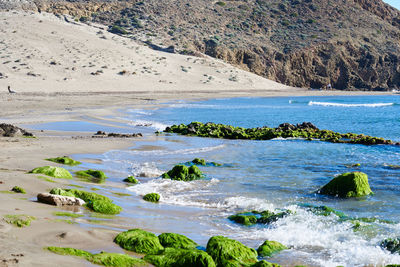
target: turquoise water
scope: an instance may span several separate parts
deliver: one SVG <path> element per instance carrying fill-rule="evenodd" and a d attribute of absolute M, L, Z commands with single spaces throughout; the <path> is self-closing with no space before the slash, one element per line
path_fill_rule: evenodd
<path fill-rule="evenodd" d="M 372 96 L 368 97 L 315 97 L 218 99 L 198 102 L 178 102 L 168 103 L 162 108 L 154 110 L 130 109 L 122 110 L 127 125 L 147 125 L 147 133 L 142 141 L 135 141 L 130 149 L 110 151 L 101 155 L 91 155 L 104 161 L 100 164 L 87 164 L 81 168 L 90 167 L 104 170 L 110 177 L 109 182 L 121 182 L 122 178 L 132 174 L 139 177 L 140 184 L 127 188 L 134 196 L 115 198 L 116 203 L 124 207 L 123 217 L 127 217 L 126 226 L 144 228 L 157 233 L 166 232 L 175 232 L 187 235 L 204 247 L 211 235 L 226 235 L 256 249 L 265 239 L 278 241 L 291 248 L 267 260 L 286 266 L 301 264 L 312 266 L 380 266 L 392 263 L 400 264 L 400 256 L 391 254 L 379 248 L 379 243 L 383 238 L 400 236 L 400 169 L 392 168 L 388 165 L 400 165 L 400 146 L 367 146 L 347 144 L 334 144 L 315 141 L 293 140 L 277 140 L 261 141 L 213 139 L 172 135 L 152 135 L 153 131 L 162 129 L 169 125 L 194 121 L 223 123 L 246 127 L 270 126 L 275 127 L 284 122 L 297 123 L 310 121 L 320 128 L 343 132 L 362 133 L 400 141 L 400 96 Z M 355 199 L 343 200 L 318 195 L 314 192 L 337 175 L 348 171 L 361 171 L 368 174 L 373 196 Z M 200 167 L 208 179 L 186 183 L 160 179 L 159 175 L 179 163 L 190 161 L 197 157 L 221 163 L 223 167 Z M 278 211 L 282 209 L 291 209 L 293 214 L 272 224 L 247 227 L 230 222 L 227 218 L 230 214 L 253 209 Z M 353 217 L 373 217 L 394 221 L 390 224 L 377 222 L 369 224 L 361 231 L 354 231 L 352 224 L 335 216 L 318 216 L 301 207 L 305 203 L 330 206 Z M 148 203 L 141 200 L 142 195 L 152 192 L 161 193 L 161 204 Z M 90 157 L 89 155 L 75 155 L 78 160 Z M 360 167 L 349 167 L 358 162 Z"/>

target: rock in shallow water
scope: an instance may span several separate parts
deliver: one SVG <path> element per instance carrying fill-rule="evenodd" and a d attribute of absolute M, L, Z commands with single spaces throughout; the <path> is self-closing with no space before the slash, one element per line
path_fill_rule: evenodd
<path fill-rule="evenodd" d="M 55 194 L 45 193 L 40 193 L 36 196 L 39 202 L 57 206 L 81 206 L 85 204 L 85 201 L 79 198 L 69 196 L 53 195 Z"/>
<path fill-rule="evenodd" d="M 165 248 L 160 244 L 158 237 L 154 234 L 140 229 L 132 229 L 118 234 L 113 241 L 123 248 L 127 250 L 133 251 L 138 253 L 151 254 L 157 254 Z"/>
<path fill-rule="evenodd" d="M 286 246 L 276 241 L 272 241 L 266 240 L 257 250 L 259 256 L 264 257 L 269 257 L 276 253 L 288 248 Z"/>
<path fill-rule="evenodd" d="M 210 255 L 203 251 L 195 249 L 186 249 L 166 248 L 161 254 L 157 255 L 145 255 L 144 260 L 158 267 L 214 267 L 216 266 L 214 261 Z"/>
<path fill-rule="evenodd" d="M 350 173 L 345 173 L 338 176 L 333 179 L 319 190 L 319 194 L 341 197 L 341 198 L 358 197 L 365 196 L 369 195 L 373 193 L 370 188 L 368 181 L 368 177 L 365 173 L 359 172 L 352 172 Z"/>

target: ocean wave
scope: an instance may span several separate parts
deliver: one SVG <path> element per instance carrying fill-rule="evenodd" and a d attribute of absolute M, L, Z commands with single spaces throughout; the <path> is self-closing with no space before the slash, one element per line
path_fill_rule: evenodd
<path fill-rule="evenodd" d="M 393 103 L 373 103 L 355 104 L 336 103 L 332 102 L 325 102 L 309 101 L 308 104 L 310 106 L 314 106 L 312 105 L 319 106 L 326 106 L 345 107 L 375 107 L 392 106 L 395 104 Z"/>
<path fill-rule="evenodd" d="M 138 177 L 146 177 L 148 178 L 159 177 L 163 172 L 157 168 L 155 163 L 153 162 L 146 162 L 141 164 L 133 163 L 131 167 L 131 172 L 133 176 Z"/>
<path fill-rule="evenodd" d="M 126 112 L 140 115 L 151 115 L 154 113 L 150 111 L 149 110 L 139 109 L 138 109 L 127 109 Z"/>
<path fill-rule="evenodd" d="M 159 131 L 162 131 L 166 129 L 169 125 L 164 124 L 160 122 L 145 120 L 134 120 L 128 123 L 128 124 L 133 126 L 140 127 L 148 127 L 153 128 Z"/>
<path fill-rule="evenodd" d="M 133 150 L 132 150 L 127 153 L 136 154 L 158 155 L 160 156 L 171 155 L 181 154 L 179 155 L 190 154 L 195 154 L 208 152 L 224 148 L 227 145 L 224 144 L 220 145 L 212 146 L 208 147 L 192 148 L 187 149 L 169 150 L 153 150 L 147 151 L 137 150 L 139 151 Z"/>

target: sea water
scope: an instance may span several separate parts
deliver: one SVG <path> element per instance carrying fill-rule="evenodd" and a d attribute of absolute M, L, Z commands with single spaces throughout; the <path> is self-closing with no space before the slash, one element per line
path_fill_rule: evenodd
<path fill-rule="evenodd" d="M 196 102 L 183 101 L 166 103 L 160 108 L 151 110 L 130 108 L 121 110 L 123 115 L 119 117 L 134 131 L 138 127 L 145 132 L 143 141 L 135 141 L 130 149 L 109 151 L 101 155 L 74 155 L 78 160 L 90 157 L 103 159 L 101 164 L 86 163 L 80 168 L 91 167 L 104 170 L 110 177 L 109 182 L 121 182 L 125 176 L 134 175 L 139 178 L 140 184 L 127 188 L 133 196 L 113 197 L 114 201 L 125 209 L 120 216 L 127 218 L 124 222 L 125 227 L 146 229 L 156 233 L 173 232 L 183 234 L 193 239 L 202 246 L 206 246 L 207 240 L 214 235 L 223 235 L 238 240 L 251 247 L 256 248 L 267 239 L 281 242 L 290 248 L 267 260 L 286 266 L 301 264 L 311 266 L 380 266 L 388 264 L 400 263 L 400 255 L 393 255 L 379 247 L 379 243 L 386 238 L 400 236 L 400 169 L 392 165 L 400 165 L 400 146 L 337 144 L 297 139 L 284 140 L 280 139 L 265 141 L 215 139 L 164 134 L 154 135 L 153 131 L 162 130 L 169 125 L 195 121 L 220 123 L 246 127 L 277 126 L 283 122 L 295 123 L 311 122 L 321 129 L 327 129 L 343 133 L 350 132 L 368 134 L 400 142 L 400 96 L 390 96 L 313 97 L 247 98 L 216 99 Z M 340 199 L 318 195 L 316 191 L 338 174 L 352 171 L 361 171 L 368 174 L 371 188 L 375 195 L 352 199 Z M 190 161 L 195 158 L 201 158 L 223 164 L 219 167 L 199 167 L 207 175 L 205 180 L 185 182 L 160 179 L 160 175 L 177 164 Z M 227 217 L 238 212 L 253 210 L 279 211 L 290 208 L 292 214 L 269 225 L 242 226 L 229 221 Z M 392 223 L 377 222 L 368 224 L 358 232 L 350 221 L 345 221 L 334 215 L 326 216 L 316 215 L 304 208 L 304 204 L 326 205 L 353 217 L 373 217 L 392 221 Z M 141 199 L 143 195 L 155 191 L 162 196 L 159 204 L 147 203 Z"/>

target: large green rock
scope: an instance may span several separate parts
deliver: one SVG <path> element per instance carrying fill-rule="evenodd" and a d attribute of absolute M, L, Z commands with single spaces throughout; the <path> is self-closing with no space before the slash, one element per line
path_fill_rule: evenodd
<path fill-rule="evenodd" d="M 108 214 L 112 215 L 119 214 L 122 210 L 123 209 L 119 206 L 112 203 L 108 201 L 102 200 L 95 200 L 93 201 L 89 201 L 86 205 L 87 207 L 93 211 L 104 214 Z"/>
<path fill-rule="evenodd" d="M 178 234 L 174 233 L 162 233 L 162 234 L 158 236 L 160 242 L 162 246 L 167 247 L 183 249 L 192 249 L 197 248 L 198 244 L 194 242 L 194 241 L 183 235 Z"/>
<path fill-rule="evenodd" d="M 135 177 L 131 176 L 130 176 L 126 178 L 122 181 L 129 183 L 136 184 L 140 183 L 139 182 Z"/>
<path fill-rule="evenodd" d="M 333 179 L 319 190 L 319 193 L 325 195 L 337 196 L 342 198 L 359 197 L 369 195 L 373 193 L 370 188 L 368 181 L 368 177 L 365 173 L 359 172 L 352 172 L 350 173 L 345 173 L 338 176 Z"/>
<path fill-rule="evenodd" d="M 144 260 L 158 267 L 214 267 L 216 266 L 211 256 L 205 252 L 200 250 L 194 249 L 186 249 L 166 248 L 161 254 L 157 255 L 145 255 Z"/>
<path fill-rule="evenodd" d="M 39 167 L 34 169 L 30 171 L 30 173 L 41 174 L 42 174 L 56 178 L 71 179 L 72 179 L 72 176 L 70 172 L 65 169 L 60 167 L 48 166 L 42 166 L 44 167 Z"/>
<path fill-rule="evenodd" d="M 250 248 L 235 240 L 230 239 L 226 237 L 220 236 L 214 236 L 209 239 L 206 250 L 209 255 L 213 258 L 215 262 L 218 267 L 235 266 L 239 267 L 242 266 L 249 266 L 258 262 L 257 257 L 257 253 L 254 249 Z"/>
<path fill-rule="evenodd" d="M 254 215 L 249 215 L 239 214 L 235 214 L 237 215 L 232 215 L 228 217 L 228 219 L 237 223 L 248 226 L 253 225 L 257 223 L 257 217 Z"/>
<path fill-rule="evenodd" d="M 206 165 L 206 161 L 204 159 L 196 158 L 193 160 L 192 159 L 192 163 L 196 165 L 200 165 L 204 166 Z"/>
<path fill-rule="evenodd" d="M 199 168 L 195 165 L 188 167 L 184 165 L 177 165 L 173 167 L 173 169 L 167 172 L 162 175 L 163 178 L 168 179 L 183 181 L 190 181 L 199 179 L 203 178 L 203 175 Z"/>
<path fill-rule="evenodd" d="M 73 166 L 81 164 L 81 162 L 77 161 L 74 160 L 66 156 L 63 157 L 51 158 L 46 159 L 46 160 L 61 164 Z"/>
<path fill-rule="evenodd" d="M 272 241 L 266 240 L 257 250 L 259 256 L 264 257 L 270 257 L 274 254 L 286 249 L 288 248 L 284 245 L 276 241 Z"/>
<path fill-rule="evenodd" d="M 391 238 L 383 240 L 380 245 L 383 248 L 391 252 L 391 253 L 395 253 L 400 254 L 400 237 L 396 238 Z"/>
<path fill-rule="evenodd" d="M 154 234 L 140 229 L 132 229 L 127 231 L 126 231 L 119 234 L 115 237 L 114 242 L 121 246 L 122 248 L 139 253 L 148 254 L 157 254 L 165 248 L 160 244 L 158 237 Z"/>

